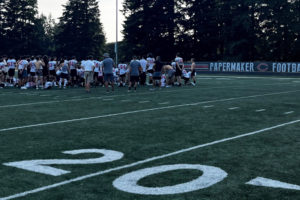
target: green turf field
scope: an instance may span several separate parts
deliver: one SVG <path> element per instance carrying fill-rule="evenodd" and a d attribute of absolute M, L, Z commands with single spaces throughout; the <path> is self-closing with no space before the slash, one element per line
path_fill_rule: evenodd
<path fill-rule="evenodd" d="M 82 88 L 76 89 L 42 91 L 9 89 L 0 89 L 0 150 L 0 199 L 67 200 L 233 200 L 300 200 L 300 139 L 299 135 L 300 125 L 300 80 L 296 78 L 254 77 L 219 77 L 199 76 L 197 87 L 189 86 L 151 91 L 147 87 L 138 89 L 137 93 L 128 93 L 125 88 L 118 89 L 114 93 L 106 94 L 103 88 L 93 89 L 91 94 L 86 94 Z M 261 186 L 245 184 L 258 177 L 264 178 L 270 181 L 258 181 Z M 81 150 L 75 155 L 63 154 L 64 151 Z M 170 166 L 172 170 L 154 172 L 155 166 L 163 170 Z M 13 167 L 9 163 L 24 167 L 30 170 Z M 110 150 L 108 155 L 102 150 Z M 124 174 L 129 176 L 128 182 Z"/>

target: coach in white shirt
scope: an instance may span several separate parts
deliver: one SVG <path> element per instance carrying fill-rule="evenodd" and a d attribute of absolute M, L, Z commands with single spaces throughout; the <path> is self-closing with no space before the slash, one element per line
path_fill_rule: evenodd
<path fill-rule="evenodd" d="M 92 62 L 93 58 L 92 56 L 89 56 L 86 61 L 82 62 L 82 66 L 84 69 L 85 86 L 86 91 L 89 92 L 90 92 L 90 84 L 93 80 L 93 73 L 95 66 L 94 62 L 93 61 Z"/>

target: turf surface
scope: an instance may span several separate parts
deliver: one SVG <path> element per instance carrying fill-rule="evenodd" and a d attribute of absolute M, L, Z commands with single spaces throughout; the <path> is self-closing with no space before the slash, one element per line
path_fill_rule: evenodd
<path fill-rule="evenodd" d="M 0 199 L 24 192 L 87 175 L 144 160 L 151 157 L 163 155 L 183 149 L 255 131 L 300 119 L 299 113 L 300 83 L 297 79 L 284 78 L 226 77 L 212 77 L 203 76 L 198 79 L 198 86 L 166 89 L 150 92 L 148 88 L 139 88 L 137 93 L 127 93 L 125 87 L 107 95 L 103 88 L 94 89 L 91 94 L 85 94 L 83 89 L 56 90 L 44 91 L 8 89 L 0 90 L 1 129 L 0 154 Z M 300 191 L 247 185 L 245 183 L 257 177 L 262 177 L 293 184 L 300 185 L 300 143 L 299 134 L 300 122 L 250 136 L 209 146 L 184 153 L 123 169 L 24 196 L 18 199 L 57 199 L 78 200 L 82 199 L 121 200 L 156 200 L 209 199 L 230 200 L 235 199 L 244 200 L 271 199 L 269 200 L 300 199 Z M 208 188 L 182 194 L 157 196 L 126 193 L 114 188 L 112 184 L 114 180 L 127 173 L 146 168 L 174 164 L 198 164 L 218 167 L 227 172 L 229 177 Z M 124 153 L 124 158 L 110 163 L 85 165 L 51 165 L 57 168 L 71 171 L 71 173 L 56 177 L 2 165 L 2 163 L 27 160 L 46 159 L 84 159 L 100 157 L 94 154 L 85 154 L 73 156 L 62 154 L 63 151 L 78 149 L 109 149 Z M 150 176 L 140 180 L 139 185 L 147 187 L 163 187 L 188 182 L 202 175 L 201 171 L 189 170 L 178 170 Z M 29 125 L 37 125 L 33 127 L 23 127 Z"/>

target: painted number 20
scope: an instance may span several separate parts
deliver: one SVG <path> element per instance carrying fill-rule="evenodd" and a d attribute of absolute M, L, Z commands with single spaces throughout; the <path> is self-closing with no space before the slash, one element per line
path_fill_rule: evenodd
<path fill-rule="evenodd" d="M 112 162 L 123 158 L 124 154 L 120 152 L 110 150 L 102 149 L 81 149 L 83 150 L 79 150 L 65 151 L 61 153 L 65 154 L 74 155 L 85 154 L 89 154 L 93 153 L 98 154 L 102 154 L 102 156 L 98 158 L 88 159 L 58 159 L 42 160 L 38 160 L 20 161 L 16 162 L 4 163 L 4 165 L 18 168 L 38 173 L 55 176 L 60 176 L 71 172 L 69 171 L 68 171 L 48 166 L 51 165 L 79 165 L 98 164 Z"/>
<path fill-rule="evenodd" d="M 113 182 L 114 187 L 124 192 L 147 195 L 159 195 L 176 194 L 190 192 L 206 188 L 211 186 L 221 181 L 227 177 L 227 173 L 221 169 L 216 167 L 200 165 L 178 164 L 174 165 L 166 165 L 144 169 L 132 172 L 120 177 Z M 84 149 L 82 150 L 65 151 L 61 153 L 72 155 L 87 154 L 95 153 L 96 154 L 101 154 L 102 156 L 98 158 L 88 159 L 61 159 L 39 160 L 33 160 L 4 163 L 5 166 L 14 167 L 38 173 L 55 176 L 60 176 L 71 172 L 49 166 L 50 165 L 79 165 L 96 164 L 112 162 L 123 158 L 124 154 L 120 152 L 111 150 L 101 149 Z M 152 175 L 163 173 L 175 170 L 198 170 L 203 172 L 202 176 L 201 176 L 196 179 L 189 182 L 172 186 L 161 187 L 150 188 L 152 187 L 145 187 L 138 185 L 139 180 Z"/>

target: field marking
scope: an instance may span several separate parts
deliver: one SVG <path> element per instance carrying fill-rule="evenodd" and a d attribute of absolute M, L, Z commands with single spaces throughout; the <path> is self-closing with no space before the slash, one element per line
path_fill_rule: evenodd
<path fill-rule="evenodd" d="M 110 98 L 108 99 L 103 99 L 103 101 L 113 101 L 115 99 Z"/>
<path fill-rule="evenodd" d="M 293 114 L 295 112 L 293 111 L 288 111 L 290 112 L 285 112 L 284 115 L 286 115 Z"/>
<path fill-rule="evenodd" d="M 48 190 L 55 188 L 75 182 L 81 181 L 84 180 L 112 172 L 121 170 L 134 167 L 143 164 L 162 159 L 188 152 L 210 146 L 231 141 L 242 138 L 255 135 L 261 133 L 275 129 L 298 123 L 300 122 L 300 118 L 299 120 L 292 121 L 285 123 L 266 128 L 251 132 L 232 137 L 230 137 L 204 144 L 202 144 L 188 148 L 180 150 L 170 153 L 157 156 L 125 165 L 113 168 L 82 176 L 65 181 L 42 187 L 31 190 L 16 194 L 6 197 L 0 198 L 0 200 L 8 200 L 26 196 L 30 194 L 32 194 Z"/>
<path fill-rule="evenodd" d="M 93 97 L 81 98 L 75 99 L 75 97 L 73 97 L 73 99 L 60 100 L 46 101 L 40 102 L 26 103 L 10 105 L 1 105 L 0 108 L 5 108 L 18 107 L 25 106 L 40 105 L 45 104 L 60 103 L 76 101 L 81 101 L 97 99 L 101 99 L 104 97 L 102 96 L 96 96 L 98 97 Z M 177 89 L 166 91 L 160 91 L 157 93 L 168 93 L 183 92 L 187 91 L 200 89 L 203 90 L 220 89 L 235 88 L 240 88 L 245 86 L 229 86 L 227 87 L 219 87 L 199 88 L 195 88 L 183 89 L 177 90 Z M 110 97 L 114 98 L 115 97 L 124 97 L 132 95 L 132 94 L 126 94 L 118 95 L 106 96 L 106 98 L 110 98 Z M 140 95 L 148 95 L 157 94 L 152 91 L 150 92 L 146 92 L 138 93 L 139 96 Z M 275 86 L 276 84 L 262 84 L 261 86 L 271 86 L 269 85 Z M 280 84 L 278 84 L 276 85 L 281 85 L 292 84 L 290 83 L 284 83 Z M 53 97 L 53 99 L 57 99 L 62 97 L 60 96 L 56 97 Z M 137 94 L 134 94 L 136 96 Z"/>
<path fill-rule="evenodd" d="M 254 179 L 246 183 L 246 184 L 251 185 L 265 187 L 278 188 L 285 189 L 296 190 L 300 190 L 300 186 L 292 184 L 286 183 L 279 181 L 274 180 L 261 177 L 258 177 Z"/>
<path fill-rule="evenodd" d="M 170 106 L 161 107 L 146 109 L 130 111 L 112 114 L 100 115 L 98 116 L 81 118 L 66 120 L 51 122 L 42 123 L 29 125 L 14 127 L 10 128 L 0 129 L 0 133 L 3 132 L 21 129 L 37 127 L 52 125 L 58 124 L 69 123 L 88 120 L 104 118 L 111 117 L 126 115 L 131 114 L 141 113 L 153 111 L 163 110 L 167 109 L 184 107 L 191 106 L 196 106 L 204 104 L 220 102 L 224 102 L 236 100 L 253 98 L 260 97 L 270 96 L 282 94 L 286 94 L 290 93 L 299 92 L 300 90 L 296 90 L 294 91 L 290 91 L 274 93 L 255 95 L 239 97 L 235 97 L 226 99 L 213 100 L 205 101 L 194 103 L 186 104 L 182 104 Z"/>
<path fill-rule="evenodd" d="M 121 102 L 131 102 L 131 100 L 127 99 L 129 100 L 121 100 Z"/>
<path fill-rule="evenodd" d="M 233 108 L 228 108 L 228 110 L 236 110 L 240 108 L 241 107 L 231 107 Z"/>
<path fill-rule="evenodd" d="M 267 110 L 265 109 L 260 109 L 256 110 L 256 112 L 265 112 Z"/>
<path fill-rule="evenodd" d="M 211 108 L 216 106 L 213 105 L 209 105 L 207 106 L 203 106 L 203 108 Z"/>

